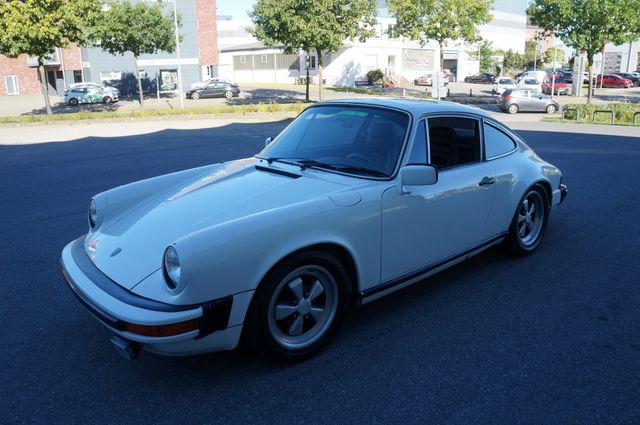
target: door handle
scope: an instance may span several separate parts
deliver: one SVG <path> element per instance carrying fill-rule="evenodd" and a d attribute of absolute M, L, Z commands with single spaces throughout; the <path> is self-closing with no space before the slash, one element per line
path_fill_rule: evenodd
<path fill-rule="evenodd" d="M 483 177 L 481 181 L 477 184 L 480 186 L 485 186 L 494 184 L 496 180 L 492 177 Z"/>

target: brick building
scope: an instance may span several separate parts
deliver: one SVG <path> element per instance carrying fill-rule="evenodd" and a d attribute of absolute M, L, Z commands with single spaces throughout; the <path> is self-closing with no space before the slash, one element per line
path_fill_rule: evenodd
<path fill-rule="evenodd" d="M 98 48 L 83 48 L 72 46 L 66 49 L 57 49 L 45 66 L 50 94 L 62 95 L 66 86 L 73 82 L 89 81 L 117 87 L 123 95 L 131 94 L 136 90 L 134 61 L 132 54 L 112 55 Z M 183 86 L 208 78 L 218 63 L 216 16 L 216 0 L 176 0 L 175 4 L 182 23 L 180 30 L 182 37 L 180 44 L 180 60 Z M 0 55 L 0 96 L 13 95 L 40 94 L 39 79 L 35 60 L 24 55 L 17 58 L 10 58 Z M 159 52 L 153 55 L 141 55 L 138 61 L 143 84 L 143 90 L 151 92 L 159 91 L 171 91 L 176 89 L 178 62 L 176 53 Z M 174 2 L 164 2 L 165 16 L 173 11 Z"/>

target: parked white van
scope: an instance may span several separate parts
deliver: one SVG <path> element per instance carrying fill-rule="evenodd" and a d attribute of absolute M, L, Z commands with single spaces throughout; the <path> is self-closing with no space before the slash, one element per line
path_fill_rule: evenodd
<path fill-rule="evenodd" d="M 543 71 L 537 70 L 539 71 L 527 71 L 520 76 L 519 80 L 521 81 L 526 79 L 527 80 L 533 79 L 537 80 L 538 83 L 543 83 L 545 78 L 548 74 L 547 71 L 541 70 Z"/>

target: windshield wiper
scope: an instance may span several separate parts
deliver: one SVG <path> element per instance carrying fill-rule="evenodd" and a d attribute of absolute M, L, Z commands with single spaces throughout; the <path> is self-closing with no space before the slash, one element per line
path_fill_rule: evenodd
<path fill-rule="evenodd" d="M 318 161 L 311 159 L 304 158 L 286 157 L 262 157 L 256 156 L 256 158 L 264 160 L 269 164 L 275 162 L 279 162 L 291 165 L 295 165 L 300 167 L 303 170 L 308 167 L 318 167 L 336 170 L 336 167 L 330 164 Z"/>
<path fill-rule="evenodd" d="M 388 177 L 388 175 L 380 171 L 364 167 L 359 166 L 347 165 L 337 167 L 333 167 L 338 171 L 350 173 L 357 173 L 364 174 L 377 177 Z"/>

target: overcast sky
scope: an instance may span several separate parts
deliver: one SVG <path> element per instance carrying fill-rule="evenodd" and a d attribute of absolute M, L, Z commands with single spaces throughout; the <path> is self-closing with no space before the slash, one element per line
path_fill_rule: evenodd
<path fill-rule="evenodd" d="M 247 13 L 248 10 L 250 10 L 255 2 L 255 0 L 217 0 L 216 4 L 217 8 L 217 15 L 232 15 L 234 20 L 249 20 Z"/>

